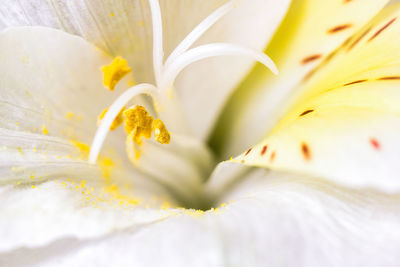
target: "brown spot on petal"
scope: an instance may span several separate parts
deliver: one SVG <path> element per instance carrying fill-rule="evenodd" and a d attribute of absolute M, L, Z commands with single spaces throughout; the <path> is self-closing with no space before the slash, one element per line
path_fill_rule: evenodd
<path fill-rule="evenodd" d="M 306 57 L 301 60 L 301 64 L 306 65 L 304 64 L 310 63 L 321 58 L 323 56 L 320 54 L 313 54 L 315 55 L 311 55 Z"/>
<path fill-rule="evenodd" d="M 379 35 L 393 23 L 397 18 L 398 17 L 394 18 L 387 23 L 376 32 L 375 33 L 374 35 L 370 37 L 371 38 L 367 40 L 369 41 L 372 41 L 374 39 Z"/>
<path fill-rule="evenodd" d="M 303 142 L 301 144 L 301 151 L 305 160 L 309 161 L 311 158 L 311 152 L 309 147 L 307 143 Z"/>
<path fill-rule="evenodd" d="M 303 112 L 299 115 L 299 117 L 304 116 L 310 113 L 314 112 L 314 110 L 312 109 L 308 109 L 310 110 L 307 110 Z"/>
<path fill-rule="evenodd" d="M 243 160 L 241 160 L 241 163 L 244 164 L 246 162 Z"/>
<path fill-rule="evenodd" d="M 262 149 L 260 155 L 261 153 L 261 156 L 265 155 L 266 151 L 267 153 L 268 146 L 266 145 L 264 145 Z"/>
<path fill-rule="evenodd" d="M 327 31 L 328 34 L 332 34 L 340 32 L 349 28 L 352 27 L 352 24 L 348 24 L 350 23 L 346 24 L 338 25 L 332 28 Z"/>
<path fill-rule="evenodd" d="M 377 150 L 379 150 L 381 146 L 380 145 L 379 141 L 378 140 L 374 138 L 370 138 L 369 140 L 371 145 Z"/>
<path fill-rule="evenodd" d="M 251 152 L 252 148 L 248 149 L 244 156 L 246 156 Z"/>
<path fill-rule="evenodd" d="M 342 86 L 346 86 L 355 84 L 362 83 L 368 81 L 367 79 L 360 79 L 362 80 L 358 80 L 348 83 L 347 83 Z"/>

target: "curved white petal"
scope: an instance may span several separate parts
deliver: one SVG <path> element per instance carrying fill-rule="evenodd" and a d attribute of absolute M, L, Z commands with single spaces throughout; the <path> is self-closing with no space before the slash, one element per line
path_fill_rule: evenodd
<path fill-rule="evenodd" d="M 83 265 L 90 266 L 183 266 L 310 266 L 396 266 L 399 260 L 400 232 L 399 201 L 397 197 L 366 192 L 351 191 L 318 181 L 274 173 L 267 174 L 261 169 L 261 173 L 256 174 L 237 192 L 225 199 L 234 201 L 222 208 L 204 213 L 186 212 L 140 228 L 134 226 L 100 238 L 83 240 L 75 239 L 61 239 L 47 246 L 29 249 L 23 248 L 3 254 L 2 258 L 10 265 L 23 263 L 35 266 L 75 266 Z"/>
<path fill-rule="evenodd" d="M 23 248 L 33 248 L 50 244 L 59 239 L 75 239 L 94 238 L 125 229 L 134 225 L 138 229 L 149 223 L 157 221 L 171 214 L 160 209 L 151 209 L 150 206 L 160 206 L 163 200 L 163 195 L 159 191 L 159 198 L 150 195 L 147 199 L 141 198 L 137 190 L 126 195 L 118 194 L 111 189 L 98 187 L 99 183 L 89 181 L 85 184 L 79 183 L 72 183 L 66 179 L 38 184 L 34 188 L 30 185 L 24 185 L 0 187 L 0 204 L 1 208 L 0 223 L 0 233 L 2 237 L 0 241 L 0 264 L 3 259 L 2 255 L 14 249 Z"/>

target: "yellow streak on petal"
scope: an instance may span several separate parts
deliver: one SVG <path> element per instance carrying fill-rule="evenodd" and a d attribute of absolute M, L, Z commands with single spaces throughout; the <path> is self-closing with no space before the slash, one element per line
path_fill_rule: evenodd
<path fill-rule="evenodd" d="M 128 65 L 128 61 L 121 57 L 116 57 L 112 62 L 110 65 L 106 65 L 101 68 L 101 70 L 103 73 L 103 83 L 109 90 L 113 91 L 116 85 L 124 76 L 130 72 L 131 72 L 131 68 Z"/>

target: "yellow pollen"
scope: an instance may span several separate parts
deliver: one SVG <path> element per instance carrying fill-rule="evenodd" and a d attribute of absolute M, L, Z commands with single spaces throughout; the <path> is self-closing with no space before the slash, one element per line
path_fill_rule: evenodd
<path fill-rule="evenodd" d="M 143 136 L 148 139 L 152 136 L 152 127 L 154 119 L 147 111 L 143 106 L 136 105 L 135 107 L 128 109 L 123 112 L 125 119 L 125 129 L 128 134 L 134 133 L 132 137 L 134 142 L 140 145 Z"/>
<path fill-rule="evenodd" d="M 49 132 L 46 126 L 44 125 L 42 125 L 42 132 L 44 135 L 48 135 Z"/>
<path fill-rule="evenodd" d="M 113 91 L 116 85 L 124 76 L 130 72 L 131 72 L 131 68 L 128 65 L 128 61 L 121 57 L 116 57 L 112 62 L 110 65 L 106 65 L 101 68 L 101 70 L 103 73 L 103 83 L 109 90 Z"/>
<path fill-rule="evenodd" d="M 76 140 L 71 140 L 69 141 L 79 149 L 81 158 L 87 158 L 89 154 L 90 150 L 90 146 L 81 142 L 80 142 Z"/>
<path fill-rule="evenodd" d="M 115 166 L 115 165 L 111 158 L 101 158 L 99 161 L 99 165 L 102 172 L 104 178 L 106 179 L 110 178 L 111 174 L 112 171 Z"/>
<path fill-rule="evenodd" d="M 156 141 L 162 144 L 169 144 L 170 142 L 170 134 L 166 128 L 164 124 L 160 119 L 156 119 L 153 123 L 154 132 Z"/>
<path fill-rule="evenodd" d="M 65 118 L 69 120 L 71 119 L 75 116 L 74 112 L 68 112 L 67 114 L 66 112 Z"/>
<path fill-rule="evenodd" d="M 125 109 L 125 106 L 117 116 L 110 127 L 111 132 L 113 130 L 114 130 L 120 125 L 124 122 L 123 113 Z M 97 122 L 98 126 L 100 125 L 102 120 L 108 111 L 108 108 L 107 108 L 102 111 L 102 113 L 98 116 L 98 120 Z"/>
<path fill-rule="evenodd" d="M 148 113 L 146 109 L 142 106 L 137 105 L 124 111 L 125 123 L 125 129 L 128 136 L 128 145 L 130 140 L 132 140 L 134 144 L 135 155 L 136 159 L 140 157 L 140 154 L 135 145 L 141 146 L 143 137 L 149 139 L 151 138 L 153 131 L 155 134 L 155 138 L 159 143 L 164 144 L 168 144 L 170 141 L 170 134 L 166 128 L 163 122 L 159 119 L 154 120 L 154 118 Z"/>

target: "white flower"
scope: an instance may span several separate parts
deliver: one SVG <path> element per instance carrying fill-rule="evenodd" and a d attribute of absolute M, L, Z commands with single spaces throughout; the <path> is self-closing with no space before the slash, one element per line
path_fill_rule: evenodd
<path fill-rule="evenodd" d="M 373 18 L 388 1 L 315 0 L 293 1 L 289 7 L 289 1 L 249 0 L 236 2 L 180 0 L 157 1 L 128 0 L 21 1 L 5 0 L 0 7 L 0 136 L 0 266 L 397 266 L 400 234 L 398 163 L 400 144 L 397 140 L 399 63 L 398 40 L 400 5 L 389 7 Z M 280 75 L 275 76 L 264 66 L 257 66 L 249 72 L 254 62 L 240 55 L 249 55 L 275 71 L 274 64 L 261 51 L 268 42 L 267 52 L 279 67 Z M 127 133 L 121 128 L 108 132 L 115 119 L 125 121 Z M 232 160 L 266 168 L 251 168 L 232 162 L 219 162 L 244 151 Z M 216 55 L 230 55 L 192 64 L 197 60 Z M 125 106 L 129 111 L 124 117 L 118 115 Z M 103 110 L 99 128 L 95 124 Z M 104 89 L 104 85 L 115 88 L 114 92 Z M 267 133 L 260 145 L 253 146 Z M 286 12 L 286 17 L 273 37 Z"/>

